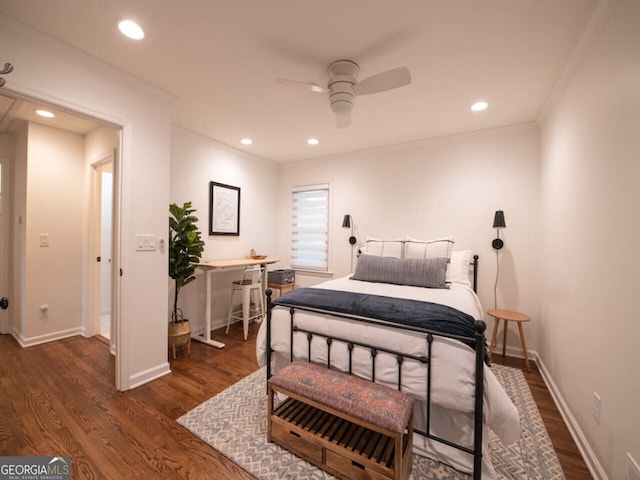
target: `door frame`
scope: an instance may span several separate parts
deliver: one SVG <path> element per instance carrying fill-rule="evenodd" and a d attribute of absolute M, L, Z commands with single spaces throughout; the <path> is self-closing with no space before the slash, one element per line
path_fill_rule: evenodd
<path fill-rule="evenodd" d="M 110 350 L 112 354 L 116 355 L 117 321 L 117 316 L 115 308 L 114 295 L 116 285 L 115 278 L 115 247 L 116 213 L 115 209 L 117 184 L 116 180 L 117 158 L 117 149 L 113 149 L 97 156 L 91 163 L 91 184 L 89 222 L 89 257 L 87 262 L 89 269 L 89 279 L 88 314 L 86 320 L 85 331 L 89 337 L 100 333 L 102 294 L 102 275 L 103 263 L 106 259 L 101 258 L 99 263 L 96 257 L 102 257 L 102 234 L 102 175 L 104 166 L 111 163 L 113 178 L 111 196 L 111 223 L 110 234 L 111 238 L 110 269 L 110 307 L 111 321 Z"/>
<path fill-rule="evenodd" d="M 0 217 L 0 297 L 9 297 L 9 309 L 5 310 L 0 309 L 0 334 L 10 333 L 12 326 L 10 319 L 11 304 L 13 300 L 12 286 L 10 280 L 10 272 L 13 268 L 10 251 L 12 207 L 11 184 L 10 180 L 11 176 L 11 158 L 0 157 L 0 193 L 1 210 Z"/>

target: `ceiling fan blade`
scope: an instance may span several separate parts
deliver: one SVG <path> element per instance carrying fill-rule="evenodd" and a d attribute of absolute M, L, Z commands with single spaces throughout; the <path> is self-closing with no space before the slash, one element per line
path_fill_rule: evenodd
<path fill-rule="evenodd" d="M 407 67 L 400 67 L 398 68 L 389 70 L 369 77 L 357 83 L 354 87 L 354 91 L 356 95 L 362 95 L 381 92 L 407 85 L 411 83 L 411 75 Z"/>
<path fill-rule="evenodd" d="M 312 82 L 306 82 L 295 80 L 283 78 L 276 78 L 276 83 L 287 86 L 291 86 L 303 88 L 317 93 L 327 92 L 328 89 L 317 84 Z"/>
<path fill-rule="evenodd" d="M 339 129 L 348 127 L 351 123 L 351 113 L 352 112 L 349 111 L 337 114 L 336 115 L 336 124 Z"/>

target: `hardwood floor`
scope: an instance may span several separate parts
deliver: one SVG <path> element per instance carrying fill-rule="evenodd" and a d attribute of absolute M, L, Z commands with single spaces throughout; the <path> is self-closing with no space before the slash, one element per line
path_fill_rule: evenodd
<path fill-rule="evenodd" d="M 0 335 L 0 456 L 52 455 L 72 457 L 73 479 L 205 479 L 240 480 L 254 478 L 176 423 L 178 417 L 257 369 L 255 350 L 256 325 L 250 325 L 250 340 L 242 340 L 242 325 L 234 324 L 227 337 L 221 329 L 213 334 L 228 345 L 221 350 L 192 341 L 192 354 L 181 353 L 171 364 L 173 373 L 129 392 L 117 392 L 114 387 L 114 360 L 105 344 L 96 338 L 75 337 L 23 350 L 10 335 Z M 590 475 L 537 370 L 525 375 L 558 454 L 567 479 L 591 479 Z M 494 355 L 494 362 L 522 368 L 521 361 Z"/>

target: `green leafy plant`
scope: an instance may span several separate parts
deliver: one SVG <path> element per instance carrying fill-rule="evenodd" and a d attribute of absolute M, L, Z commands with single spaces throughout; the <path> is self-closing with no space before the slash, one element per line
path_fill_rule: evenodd
<path fill-rule="evenodd" d="M 170 323 L 182 321 L 181 311 L 178 307 L 178 298 L 181 288 L 195 280 L 195 271 L 203 253 L 205 243 L 201 238 L 201 233 L 197 226 L 198 219 L 193 213 L 197 211 L 192 206 L 192 202 L 185 202 L 182 207 L 174 203 L 170 204 L 169 209 L 170 214 L 169 219 L 169 276 L 175 281 L 174 302 Z"/>

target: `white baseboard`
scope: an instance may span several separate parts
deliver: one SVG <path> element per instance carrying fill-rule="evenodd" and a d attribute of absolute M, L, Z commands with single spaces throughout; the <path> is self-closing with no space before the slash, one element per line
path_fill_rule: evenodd
<path fill-rule="evenodd" d="M 545 383 L 580 452 L 593 478 L 597 480 L 608 480 L 608 477 L 583 433 L 578 423 L 572 414 L 544 363 L 539 357 L 536 357 L 536 362 Z"/>
<path fill-rule="evenodd" d="M 212 319 L 211 330 L 216 330 L 227 326 L 227 317 L 222 318 Z M 200 323 L 197 327 L 192 323 L 192 335 L 203 335 L 205 328 L 203 323 Z"/>
<path fill-rule="evenodd" d="M 84 335 L 84 329 L 80 326 L 75 328 L 32 337 L 23 337 L 19 331 L 14 328 L 11 333 L 18 343 L 23 347 L 29 347 L 62 339 L 78 335 Z"/>
<path fill-rule="evenodd" d="M 169 362 L 165 362 L 153 368 L 135 374 L 130 377 L 130 389 L 133 389 L 137 387 L 159 378 L 170 373 L 171 373 Z"/>
<path fill-rule="evenodd" d="M 521 347 L 511 346 L 507 345 L 506 356 L 516 358 L 524 359 L 524 354 Z M 536 361 L 538 357 L 537 355 L 537 351 L 527 349 L 529 361 Z M 494 346 L 492 354 L 495 355 L 502 355 L 502 343 Z"/>

